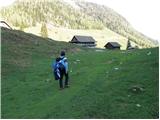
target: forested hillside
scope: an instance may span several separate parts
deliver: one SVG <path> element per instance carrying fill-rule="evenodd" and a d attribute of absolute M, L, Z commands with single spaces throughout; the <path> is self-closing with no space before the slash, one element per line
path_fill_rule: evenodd
<path fill-rule="evenodd" d="M 12 5 L 1 9 L 1 14 L 2 18 L 3 18 L 15 26 L 20 28 L 22 30 L 25 28 L 29 27 L 36 26 L 37 23 L 50 23 L 58 27 L 64 27 L 72 29 L 102 29 L 106 27 L 119 34 L 125 37 L 143 47 L 153 47 L 157 44 L 156 43 L 155 41 L 136 31 L 127 21 L 127 20 L 117 13 L 111 9 L 105 6 L 99 5 L 92 3 L 83 2 L 78 0 L 73 0 L 73 1 L 77 7 L 75 7 L 67 2 L 60 0 L 18 0 Z"/>
<path fill-rule="evenodd" d="M 103 24 L 99 21 L 95 20 L 87 15 L 78 10 L 76 10 L 72 7 L 63 2 L 61 1 L 63 0 L 52 0 L 54 1 L 46 0 L 34 0 L 36 1 L 30 0 L 26 0 L 28 1 L 22 0 L 17 0 L 14 4 L 5 8 L 1 9 L 1 13 L 3 17 L 15 26 L 19 27 L 19 26 L 23 28 L 33 26 L 37 25 L 35 24 L 37 23 L 46 22 L 50 22 L 54 24 L 55 26 L 72 28 L 72 29 L 76 28 L 81 29 L 87 29 L 91 28 L 96 29 L 101 29 L 103 28 Z"/>
<path fill-rule="evenodd" d="M 81 7 L 82 11 L 83 12 L 87 14 L 88 16 L 92 16 L 94 18 L 102 22 L 105 26 L 113 31 L 117 32 L 118 33 L 123 36 L 127 37 L 130 40 L 135 42 L 136 43 L 141 45 L 142 46 L 149 47 L 156 43 L 155 41 L 151 41 L 151 38 L 149 38 L 141 33 L 135 30 L 126 19 L 119 14 L 117 13 L 113 10 L 105 6 L 98 5 L 93 3 L 79 2 L 76 3 Z"/>

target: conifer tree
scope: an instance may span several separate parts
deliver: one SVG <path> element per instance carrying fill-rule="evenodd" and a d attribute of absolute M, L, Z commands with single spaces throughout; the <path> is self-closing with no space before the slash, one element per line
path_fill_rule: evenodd
<path fill-rule="evenodd" d="M 48 36 L 48 32 L 47 27 L 45 23 L 42 23 L 41 30 L 41 36 L 47 38 Z"/>
<path fill-rule="evenodd" d="M 131 47 L 130 39 L 129 41 L 128 39 L 127 48 L 127 49 Z"/>

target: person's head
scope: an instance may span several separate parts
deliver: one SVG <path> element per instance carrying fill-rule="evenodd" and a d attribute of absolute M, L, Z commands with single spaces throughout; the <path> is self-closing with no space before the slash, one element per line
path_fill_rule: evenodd
<path fill-rule="evenodd" d="M 65 56 L 65 52 L 63 51 L 61 51 L 61 56 Z"/>

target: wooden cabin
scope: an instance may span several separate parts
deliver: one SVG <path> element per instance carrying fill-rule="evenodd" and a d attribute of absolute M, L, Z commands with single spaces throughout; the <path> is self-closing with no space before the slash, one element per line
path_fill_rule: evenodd
<path fill-rule="evenodd" d="M 112 50 L 116 49 L 120 50 L 121 45 L 119 43 L 115 42 L 108 42 L 104 47 L 107 49 L 111 49 Z"/>
<path fill-rule="evenodd" d="M 74 36 L 70 42 L 71 43 L 77 44 L 78 45 L 86 47 L 95 47 L 96 45 L 96 41 L 90 36 L 81 36 L 75 35 L 77 36 Z"/>

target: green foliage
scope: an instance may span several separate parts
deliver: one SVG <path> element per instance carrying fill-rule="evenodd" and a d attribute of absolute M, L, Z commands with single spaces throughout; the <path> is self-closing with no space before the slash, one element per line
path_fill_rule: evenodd
<path fill-rule="evenodd" d="M 158 52 L 158 48 L 138 50 L 128 51 L 109 51 L 105 50 L 101 52 L 96 51 L 96 49 L 83 49 L 75 45 L 63 42 L 56 42 L 50 39 L 45 39 L 31 34 L 27 34 L 21 31 L 15 31 L 2 28 L 2 42 L 1 46 L 2 50 L 1 93 L 1 112 L 2 118 L 35 118 L 39 119 L 41 118 L 45 119 L 49 118 L 51 119 L 74 118 L 95 118 L 99 119 L 101 118 L 112 119 L 110 118 L 119 119 L 117 118 L 126 119 L 148 119 L 159 118 L 159 80 L 158 65 L 159 67 Z M 61 49 L 66 51 L 69 63 L 70 79 L 70 88 L 59 91 L 58 82 L 53 79 L 53 74 L 51 68 L 51 64 L 54 58 L 59 55 Z M 130 89 L 134 86 L 140 86 L 144 90 L 139 93 L 133 93 Z"/>
<path fill-rule="evenodd" d="M 45 23 L 42 23 L 41 30 L 41 36 L 45 38 L 49 37 L 48 36 L 48 32 L 47 27 Z"/>

